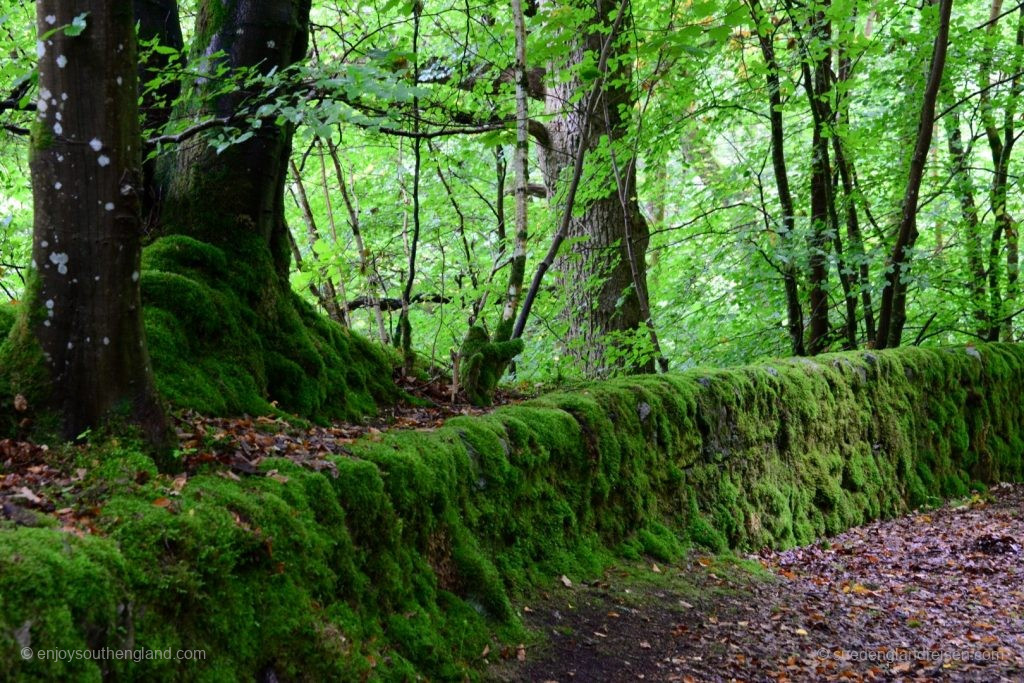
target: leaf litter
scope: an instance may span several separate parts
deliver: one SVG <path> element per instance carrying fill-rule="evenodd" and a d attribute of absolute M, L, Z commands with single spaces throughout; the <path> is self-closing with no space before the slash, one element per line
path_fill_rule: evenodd
<path fill-rule="evenodd" d="M 752 568 L 693 553 L 680 562 L 661 564 L 662 574 L 656 577 L 649 564 L 611 568 L 596 582 L 578 582 L 572 589 L 557 581 L 522 613 L 525 623 L 545 637 L 531 647 L 531 659 L 520 666 L 508 662 L 492 669 L 488 675 L 501 681 L 680 681 L 685 683 L 727 681 L 1022 681 L 1024 672 L 1024 485 L 1000 484 L 983 497 L 856 528 L 813 545 L 782 551 L 764 550 L 746 558 Z"/>

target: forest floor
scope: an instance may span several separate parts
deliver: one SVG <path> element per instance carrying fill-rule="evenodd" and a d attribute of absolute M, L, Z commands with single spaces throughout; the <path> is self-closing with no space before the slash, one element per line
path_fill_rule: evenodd
<path fill-rule="evenodd" d="M 496 681 L 685 681 L 1022 681 L 1024 673 L 1024 486 L 1000 485 L 988 496 L 853 529 L 817 545 L 739 558 L 692 555 L 673 565 L 644 563 L 612 568 L 599 580 L 579 584 L 561 576 L 531 604 L 521 606 L 525 623 L 539 635 L 536 643 L 526 643 L 525 652 L 490 666 L 487 674 Z"/>

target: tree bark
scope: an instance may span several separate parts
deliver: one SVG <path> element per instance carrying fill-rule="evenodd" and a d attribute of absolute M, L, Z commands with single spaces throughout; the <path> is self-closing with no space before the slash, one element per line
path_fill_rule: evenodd
<path fill-rule="evenodd" d="M 135 21 L 138 25 L 138 38 L 142 41 L 158 40 L 160 45 L 183 52 L 184 46 L 177 0 L 134 0 L 133 5 Z M 178 78 L 167 78 L 159 89 L 143 96 L 141 107 L 143 131 L 160 131 L 170 119 L 173 104 L 180 94 L 181 84 Z M 157 159 L 143 160 L 142 215 L 145 225 L 152 228 L 157 218 L 163 189 L 157 182 Z M 144 60 L 140 59 L 138 66 L 139 87 L 141 91 L 145 83 L 153 78 L 170 64 L 170 56 L 157 51 L 151 51 Z"/>
<path fill-rule="evenodd" d="M 280 279 L 287 281 L 290 255 L 284 216 L 284 186 L 287 175 L 293 127 L 265 121 L 247 141 L 232 145 L 218 154 L 204 137 L 195 137 L 180 146 L 171 165 L 169 191 L 161 217 L 167 232 L 187 234 L 214 245 L 231 248 L 241 233 L 257 239 L 270 247 L 275 269 Z M 234 68 L 256 67 L 264 74 L 285 68 L 305 57 L 310 0 L 267 0 L 257 3 L 240 0 L 210 0 L 201 4 L 196 24 L 196 36 L 191 52 L 192 69 L 211 70 L 210 55 L 223 51 L 227 64 Z M 213 86 L 200 77 L 193 85 L 197 97 L 190 98 L 191 108 L 181 114 L 198 118 L 231 116 L 252 104 L 262 94 L 254 87 L 241 87 L 211 99 L 204 97 Z"/>
<path fill-rule="evenodd" d="M 816 10 L 809 18 L 811 34 L 809 39 L 800 35 L 803 79 L 813 123 L 811 154 L 810 195 L 810 215 L 811 231 L 808 239 L 809 259 L 809 309 L 810 315 L 807 353 L 815 355 L 827 349 L 830 331 L 828 292 L 828 262 L 829 232 L 836 230 L 832 218 L 835 214 L 832 194 L 829 146 L 825 129 L 831 122 L 831 114 L 825 100 L 830 88 L 831 38 L 831 26 L 823 10 Z M 823 53 L 815 56 L 809 41 L 813 41 Z M 794 18 L 794 27 L 799 25 Z M 791 19 L 793 14 L 790 4 Z"/>
<path fill-rule="evenodd" d="M 780 236 L 785 250 L 791 251 L 795 228 L 795 209 L 789 183 L 789 176 L 785 153 L 784 131 L 782 109 L 781 87 L 778 64 L 773 43 L 772 25 L 758 0 L 748 0 L 751 15 L 755 25 L 763 58 L 766 65 L 766 77 L 768 88 L 770 112 L 771 151 L 776 188 L 782 213 Z M 796 267 L 791 252 L 787 257 L 782 269 L 787 306 L 787 325 L 793 354 L 799 356 L 805 355 L 803 307 L 800 301 Z"/>
<path fill-rule="evenodd" d="M 610 178 L 591 178 L 591 184 L 610 188 L 591 200 L 569 222 L 567 236 L 574 241 L 570 254 L 560 257 L 558 265 L 566 291 L 565 314 L 569 321 L 568 348 L 587 375 L 600 375 L 610 370 L 609 357 L 624 336 L 632 336 L 645 325 L 640 298 L 646 294 L 646 253 L 650 234 L 636 201 L 635 173 L 625 172 L 622 196 L 629 198 L 624 208 Z M 579 37 L 573 36 L 566 66 L 576 72 L 573 77 L 550 88 L 546 97 L 546 109 L 553 117 L 548 126 L 548 143 L 540 146 L 541 169 L 550 195 L 557 204 L 565 201 L 559 195 L 564 171 L 572 167 L 577 148 L 591 154 L 602 144 L 616 145 L 626 134 L 629 114 L 635 101 L 628 59 L 615 59 L 624 54 L 620 42 L 630 26 L 628 2 L 620 3 L 607 0 L 594 0 L 595 16 Z M 605 40 L 611 41 L 610 63 L 616 65 L 601 94 L 610 116 L 587 116 L 585 101 L 575 96 L 586 86 L 578 71 L 588 54 L 600 54 Z M 626 371 L 653 372 L 653 357 L 635 363 L 615 362 Z M 625 13 L 610 36 L 598 27 L 612 24 L 614 12 Z M 629 168 L 637 162 L 634 156 L 625 162 Z"/>
<path fill-rule="evenodd" d="M 977 335 L 982 339 L 986 338 L 989 330 L 986 271 L 982 255 L 982 228 L 975 196 L 974 186 L 970 171 L 970 159 L 964 145 L 960 128 L 960 119 L 957 111 L 950 111 L 946 119 L 947 146 L 951 162 L 952 190 L 960 206 L 961 220 L 964 226 L 964 244 L 968 269 L 969 306 L 972 318 L 977 327 Z"/>
<path fill-rule="evenodd" d="M 906 317 L 907 275 L 910 265 L 911 253 L 918 235 L 916 220 L 920 187 L 931 142 L 935 119 L 935 105 L 942 79 L 947 51 L 952 0 L 939 0 L 939 20 L 928 77 L 923 98 L 916 143 L 911 161 L 906 189 L 903 198 L 901 219 L 886 275 L 886 283 L 883 290 L 875 348 L 896 347 L 900 345 Z"/>
<path fill-rule="evenodd" d="M 38 111 L 30 163 L 34 202 L 33 259 L 37 276 L 27 304 L 30 332 L 40 345 L 50 380 L 45 403 L 60 414 L 62 436 L 71 439 L 116 417 L 139 426 L 151 446 L 165 450 L 171 444 L 166 419 L 157 397 L 143 332 L 139 289 L 141 220 L 141 140 L 138 115 L 136 42 L 131 4 L 44 0 L 37 3 L 37 23 L 40 40 Z M 42 36 L 84 14 L 87 27 L 74 37 L 59 29 L 43 40 Z"/>

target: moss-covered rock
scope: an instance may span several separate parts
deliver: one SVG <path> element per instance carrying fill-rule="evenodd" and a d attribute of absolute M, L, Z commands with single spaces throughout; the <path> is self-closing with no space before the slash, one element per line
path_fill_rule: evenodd
<path fill-rule="evenodd" d="M 522 339 L 507 339 L 511 323 L 502 325 L 505 330 L 499 329 L 494 339 L 490 338 L 484 328 L 479 326 L 470 327 L 460 349 L 461 364 L 460 369 L 460 378 L 463 388 L 471 403 L 477 406 L 490 406 L 498 383 L 514 357 L 523 351 Z"/>
<path fill-rule="evenodd" d="M 98 534 L 81 539 L 57 529 L 0 528 L 0 666 L 16 680 L 62 679 L 185 680 L 249 680 L 272 672 L 281 680 L 406 680 L 420 673 L 434 680 L 462 680 L 482 650 L 519 637 L 513 601 L 520 590 L 565 573 L 575 577 L 595 571 L 616 553 L 670 561 L 692 542 L 717 550 L 801 544 L 873 518 L 890 516 L 994 481 L 1024 479 L 1024 405 L 1017 395 L 1024 379 L 1024 349 L 1006 344 L 973 349 L 910 349 L 787 360 L 757 366 L 604 382 L 499 409 L 487 416 L 455 418 L 434 432 L 394 432 L 359 440 L 346 457 L 334 458 L 338 476 L 306 471 L 283 459 L 263 462 L 264 475 L 236 480 L 212 474 L 193 477 L 176 496 L 170 478 L 156 475 L 145 457 L 100 455 L 89 476 L 98 509 Z M 75 662 L 20 658 L 27 641 L 34 648 L 128 647 L 154 650 L 203 648 L 207 656 L 201 661 Z M 217 289 L 201 295 L 216 303 Z"/>

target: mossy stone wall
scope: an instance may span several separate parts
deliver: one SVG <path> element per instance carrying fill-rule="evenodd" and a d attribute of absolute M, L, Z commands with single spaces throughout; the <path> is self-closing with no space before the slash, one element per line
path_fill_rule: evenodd
<path fill-rule="evenodd" d="M 83 538 L 52 528 L 0 528 L 0 667 L 17 679 L 99 680 L 104 672 L 126 680 L 247 680 L 271 670 L 282 680 L 408 680 L 418 671 L 433 680 L 462 680 L 493 635 L 512 643 L 519 627 L 512 599 L 522 590 L 565 573 L 579 577 L 619 555 L 673 559 L 690 542 L 716 549 L 793 545 L 1003 480 L 1024 478 L 1024 403 L 1024 350 L 1007 344 L 840 354 L 724 370 L 704 370 L 591 384 L 476 417 L 455 418 L 436 431 L 393 432 L 358 441 L 349 456 L 336 458 L 337 476 L 304 470 L 284 460 L 262 463 L 277 474 L 233 479 L 214 473 L 193 477 L 178 495 L 141 455 L 98 453 L 107 463 L 89 470 L 102 534 Z M 203 662 L 24 661 L 18 653 L 28 640 L 33 648 L 133 647 L 206 649 Z"/>

